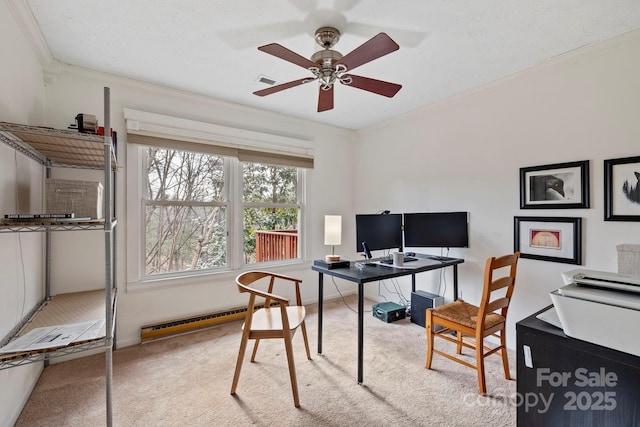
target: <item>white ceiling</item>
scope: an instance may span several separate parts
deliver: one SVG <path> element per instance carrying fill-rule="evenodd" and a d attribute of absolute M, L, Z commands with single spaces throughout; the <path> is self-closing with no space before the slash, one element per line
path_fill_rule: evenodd
<path fill-rule="evenodd" d="M 27 0 L 53 58 L 59 61 L 271 111 L 350 129 L 358 129 L 444 99 L 541 63 L 569 51 L 616 36 L 640 27 L 640 0 L 268 0 Z M 335 109 L 320 113 L 316 112 L 318 86 L 313 82 L 264 97 L 255 96 L 251 92 L 268 87 L 256 80 L 262 75 L 282 83 L 310 76 L 310 72 L 298 66 L 257 50 L 258 46 L 274 42 L 308 58 L 319 48 L 313 37 L 316 29 L 327 25 L 337 27 L 343 35 L 334 50 L 346 54 L 380 32 L 385 32 L 401 46 L 399 50 L 357 68 L 355 74 L 404 85 L 393 99 L 338 84 L 335 90 Z"/>

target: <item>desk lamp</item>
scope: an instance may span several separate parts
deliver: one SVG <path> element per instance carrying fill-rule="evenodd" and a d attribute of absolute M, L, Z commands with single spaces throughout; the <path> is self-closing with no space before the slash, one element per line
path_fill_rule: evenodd
<path fill-rule="evenodd" d="M 334 245 L 341 245 L 341 215 L 325 215 L 324 238 L 324 245 L 332 245 L 332 255 L 326 255 L 325 259 L 327 262 L 331 262 L 340 261 L 340 256 L 334 254 Z"/>

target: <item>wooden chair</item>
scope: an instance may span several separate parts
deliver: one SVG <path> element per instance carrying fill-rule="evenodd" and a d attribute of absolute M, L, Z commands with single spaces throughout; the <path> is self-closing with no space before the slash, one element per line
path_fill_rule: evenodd
<path fill-rule="evenodd" d="M 510 379 L 506 343 L 506 316 L 515 285 L 517 264 L 520 254 L 516 253 L 487 259 L 485 266 L 484 285 L 483 293 L 479 306 L 475 306 L 461 300 L 426 310 L 427 357 L 426 362 L 426 368 L 431 369 L 432 357 L 434 352 L 450 359 L 477 370 L 479 392 L 482 396 L 486 394 L 486 385 L 484 367 L 484 358 L 499 351 L 501 352 L 505 375 L 505 379 Z M 476 365 L 434 348 L 434 337 L 441 338 L 456 344 L 456 353 L 461 354 L 462 346 L 476 350 Z M 500 345 L 492 348 L 485 345 L 484 338 L 491 335 L 500 338 Z M 456 331 L 456 339 L 451 336 L 451 331 Z M 444 327 L 436 332 L 435 325 Z M 494 272 L 503 268 L 498 274 Z M 495 313 L 499 308 L 501 313 Z"/>
<path fill-rule="evenodd" d="M 260 339 L 268 339 L 279 338 L 284 340 L 295 407 L 300 407 L 292 344 L 292 338 L 297 328 L 301 326 L 307 355 L 307 359 L 311 359 L 305 323 L 305 308 L 302 304 L 300 293 L 300 279 L 272 273 L 259 271 L 251 271 L 240 274 L 236 279 L 238 290 L 242 293 L 250 294 L 236 366 L 230 394 L 235 395 L 248 340 L 255 340 L 251 361 L 254 362 Z M 295 285 L 296 305 L 290 307 L 288 298 L 282 297 L 273 293 L 274 284 L 278 281 Z M 256 283 L 262 279 L 267 279 L 269 284 L 266 292 L 255 288 Z M 255 311 L 256 297 L 264 298 L 264 307 Z"/>

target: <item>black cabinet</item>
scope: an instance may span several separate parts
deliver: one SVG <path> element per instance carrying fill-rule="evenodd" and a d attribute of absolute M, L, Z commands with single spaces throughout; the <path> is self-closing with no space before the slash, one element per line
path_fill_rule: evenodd
<path fill-rule="evenodd" d="M 536 318 L 538 312 L 516 323 L 517 337 L 517 395 L 514 401 L 517 406 L 517 426 L 609 426 L 640 426 L 640 357 L 618 351 L 566 336 L 562 330 Z M 629 339 L 640 339 L 636 336 L 629 336 Z"/>

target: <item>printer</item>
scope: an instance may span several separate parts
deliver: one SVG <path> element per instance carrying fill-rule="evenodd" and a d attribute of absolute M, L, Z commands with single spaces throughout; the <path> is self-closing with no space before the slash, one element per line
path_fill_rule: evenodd
<path fill-rule="evenodd" d="M 550 292 L 551 298 L 564 332 L 568 336 L 635 355 L 640 357 L 640 341 L 637 334 L 640 323 L 640 277 L 636 276 L 583 269 L 575 269 L 562 274 L 565 286 Z"/>

